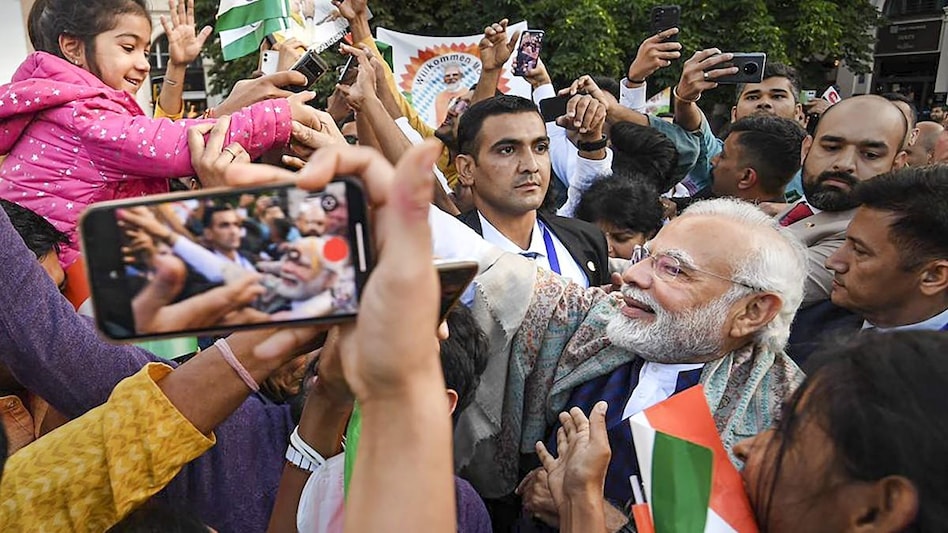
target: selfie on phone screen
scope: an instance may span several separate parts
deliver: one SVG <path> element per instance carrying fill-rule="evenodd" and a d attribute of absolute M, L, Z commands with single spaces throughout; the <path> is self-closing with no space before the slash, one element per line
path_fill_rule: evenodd
<path fill-rule="evenodd" d="M 118 338 L 167 333 L 153 330 L 134 311 L 177 302 L 224 287 L 232 289 L 233 309 L 214 323 L 195 325 L 202 330 L 290 321 L 308 321 L 353 316 L 358 308 L 357 265 L 365 271 L 365 258 L 358 253 L 364 240 L 354 236 L 351 222 L 345 182 L 334 182 L 318 194 L 287 188 L 228 194 L 104 209 L 88 217 L 83 227 L 90 260 L 96 270 L 107 274 L 108 279 L 93 279 L 93 297 L 101 327 L 111 336 Z M 109 311 L 129 307 L 133 312 L 127 316 Z M 109 225 L 116 238 L 109 243 Z"/>

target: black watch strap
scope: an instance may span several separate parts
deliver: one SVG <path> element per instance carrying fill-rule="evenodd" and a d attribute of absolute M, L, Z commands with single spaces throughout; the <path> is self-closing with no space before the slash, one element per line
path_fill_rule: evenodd
<path fill-rule="evenodd" d="M 604 134 L 599 141 L 587 142 L 583 142 L 581 141 L 577 143 L 577 146 L 580 151 L 588 152 L 592 152 L 604 149 L 607 147 L 608 141 L 607 137 Z"/>

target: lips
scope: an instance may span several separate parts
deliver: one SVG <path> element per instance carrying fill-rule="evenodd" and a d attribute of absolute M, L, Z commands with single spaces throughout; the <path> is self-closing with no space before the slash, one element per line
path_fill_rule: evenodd
<path fill-rule="evenodd" d="M 138 80 L 125 77 L 124 80 L 135 87 L 139 87 L 144 80 Z"/>
<path fill-rule="evenodd" d="M 629 318 L 635 319 L 650 318 L 655 315 L 655 311 L 648 305 L 634 298 L 627 296 L 623 296 L 623 301 L 625 304 L 620 310 L 622 314 Z"/>

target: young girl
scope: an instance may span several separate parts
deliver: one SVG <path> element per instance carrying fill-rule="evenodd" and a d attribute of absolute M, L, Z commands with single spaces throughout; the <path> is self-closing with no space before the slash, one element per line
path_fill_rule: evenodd
<path fill-rule="evenodd" d="M 71 245 L 60 255 L 64 267 L 69 267 L 78 257 L 75 228 L 79 214 L 90 203 L 168 191 L 168 179 L 194 175 L 187 143 L 187 128 L 207 121 L 152 119 L 144 114 L 134 97 L 148 77 L 152 23 L 144 0 L 37 0 L 29 15 L 29 31 L 35 52 L 27 58 L 14 75 L 11 83 L 0 87 L 0 154 L 7 156 L 0 167 L 0 196 L 38 212 L 71 237 Z M 288 142 L 293 118 L 300 120 L 311 111 L 304 104 L 313 94 L 301 93 L 290 98 L 259 102 L 231 115 L 229 133 L 224 145 L 239 141 L 253 159 Z"/>

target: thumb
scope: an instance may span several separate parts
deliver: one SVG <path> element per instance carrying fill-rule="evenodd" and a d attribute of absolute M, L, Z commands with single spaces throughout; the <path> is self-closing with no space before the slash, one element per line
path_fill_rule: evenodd
<path fill-rule="evenodd" d="M 600 443 L 608 441 L 606 426 L 606 416 L 608 405 L 605 401 L 598 401 L 590 413 L 589 421 L 590 429 L 590 437 L 591 441 Z"/>

